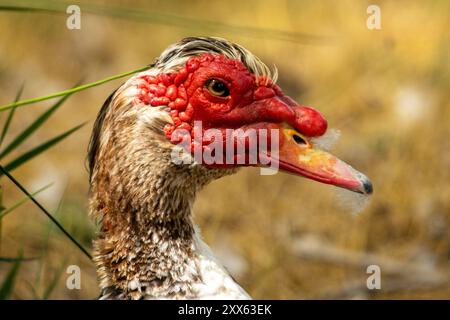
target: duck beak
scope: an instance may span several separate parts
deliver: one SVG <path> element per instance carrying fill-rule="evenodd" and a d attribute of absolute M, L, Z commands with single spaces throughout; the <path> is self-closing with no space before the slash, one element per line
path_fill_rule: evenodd
<path fill-rule="evenodd" d="M 373 190 L 372 184 L 367 177 L 333 155 L 320 149 L 315 149 L 309 141 L 297 131 L 291 128 L 281 128 L 280 133 L 280 142 L 279 155 L 272 154 L 272 158 L 278 158 L 279 168 L 290 173 L 302 176 L 313 180 L 343 188 L 363 194 L 371 194 Z"/>

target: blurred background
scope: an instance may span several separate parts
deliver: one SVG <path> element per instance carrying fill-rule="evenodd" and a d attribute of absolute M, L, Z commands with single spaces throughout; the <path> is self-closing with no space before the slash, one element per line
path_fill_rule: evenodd
<path fill-rule="evenodd" d="M 205 240 L 237 280 L 254 298 L 265 299 L 361 299 L 450 298 L 450 69 L 450 1 L 263 1 L 259 0 L 239 1 L 109 1 L 85 2 L 43 1 L 0 1 L 0 5 L 48 8 L 61 12 L 0 10 L 0 105 L 12 102 L 23 83 L 22 98 L 31 98 L 70 88 L 81 80 L 87 83 L 149 64 L 170 44 L 184 37 L 196 35 L 220 36 L 243 45 L 269 65 L 276 65 L 279 70 L 279 84 L 287 94 L 304 104 L 314 106 L 327 117 L 330 127 L 341 130 L 341 137 L 333 149 L 334 153 L 371 178 L 375 192 L 367 205 L 355 216 L 336 188 L 281 173 L 274 176 L 261 176 L 258 169 L 243 169 L 238 174 L 213 182 L 199 194 L 195 207 L 195 219 L 200 226 Z M 35 196 L 76 239 L 89 249 L 97 228 L 87 215 L 88 177 L 85 164 L 87 145 L 95 117 L 106 97 L 121 83 L 122 79 L 74 94 L 37 130 L 0 161 L 4 164 L 37 145 L 87 120 L 87 125 L 11 172 L 31 193 L 51 183 L 53 184 Z M 21 252 L 27 260 L 21 262 L 7 296 L 12 299 L 95 299 L 99 293 L 94 265 L 52 223 L 34 204 L 29 201 L 1 217 L 0 262 L 0 285 L 10 278 L 15 258 Z M 5 146 L 52 105 L 54 100 L 17 108 L 4 142 Z M 6 177 L 1 176 L 2 207 L 7 208 L 24 198 L 23 194 Z M 81 7 L 81 30 L 67 30 L 65 9 L 71 3 Z M 373 263 L 381 267 L 381 290 L 368 290 L 366 268 Z M 366 9 L 371 3 L 381 7 L 381 30 L 368 30 Z M 81 269 L 81 290 L 67 290 L 67 265 L 78 265 Z M 6 122 L 8 112 L 0 112 L 1 122 Z"/>

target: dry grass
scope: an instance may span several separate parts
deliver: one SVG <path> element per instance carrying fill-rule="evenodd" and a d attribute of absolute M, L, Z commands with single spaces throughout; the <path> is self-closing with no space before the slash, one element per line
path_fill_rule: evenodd
<path fill-rule="evenodd" d="M 241 43 L 270 64 L 276 64 L 280 72 L 280 84 L 291 96 L 322 111 L 332 127 L 340 129 L 342 136 L 334 152 L 373 179 L 375 192 L 369 206 L 355 217 L 339 206 L 334 188 L 284 174 L 261 177 L 256 169 L 241 170 L 238 174 L 215 182 L 202 191 L 195 206 L 196 217 L 205 238 L 244 287 L 256 298 L 450 298 L 450 145 L 448 138 L 450 131 L 449 2 L 379 1 L 382 11 L 382 31 L 369 31 L 366 27 L 366 1 L 317 2 L 289 1 L 264 2 L 254 1 L 202 2 L 139 1 L 135 6 L 238 25 L 270 28 L 332 36 L 330 43 L 307 45 L 270 39 L 258 39 L 225 32 L 213 34 Z M 32 97 L 67 88 L 84 76 L 92 81 L 149 63 L 169 44 L 185 36 L 202 33 L 179 28 L 89 15 L 84 15 L 80 32 L 65 29 L 65 16 L 25 13 L 0 13 L 0 103 L 10 102 L 22 81 L 26 81 L 24 97 Z M 90 124 L 61 144 L 16 172 L 17 177 L 33 190 L 53 181 L 55 186 L 38 197 L 63 223 L 85 246 L 89 246 L 95 228 L 86 215 L 88 185 L 84 161 L 91 125 L 102 102 L 118 83 L 115 82 L 75 95 L 29 143 L 39 142 L 87 119 Z M 0 256 L 15 256 L 21 247 L 25 256 L 41 256 L 39 260 L 23 263 L 12 298 L 32 298 L 42 296 L 49 282 L 70 263 L 80 265 L 82 272 L 82 290 L 66 290 L 64 272 L 50 298 L 63 299 L 94 298 L 98 293 L 94 265 L 56 230 L 31 203 L 4 218 Z M 380 264 L 383 273 L 382 290 L 373 293 L 364 289 L 367 263 Z M 37 105 L 20 109 L 21 120 L 12 123 L 11 132 L 17 132 L 43 110 Z M 11 203 L 22 196 L 7 180 L 2 180 L 6 201 Z M 8 266 L 0 264 L 0 280 L 5 275 Z"/>

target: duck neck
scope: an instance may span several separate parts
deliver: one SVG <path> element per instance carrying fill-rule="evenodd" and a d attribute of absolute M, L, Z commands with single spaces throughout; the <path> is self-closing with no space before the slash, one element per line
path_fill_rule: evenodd
<path fill-rule="evenodd" d="M 91 208 L 96 216 L 101 216 L 101 228 L 99 236 L 94 242 L 95 258 L 102 288 L 106 292 L 111 292 L 125 298 L 137 299 L 148 296 L 165 297 L 190 296 L 192 284 L 199 280 L 195 264 L 195 232 L 191 214 L 191 209 L 195 198 L 196 186 L 190 183 L 188 187 L 179 183 L 178 179 L 170 180 L 168 171 L 159 172 L 159 174 L 139 172 L 144 185 L 133 186 L 138 180 L 125 176 L 112 176 L 107 169 L 107 184 L 94 184 Z"/>
<path fill-rule="evenodd" d="M 208 169 L 200 165 L 176 165 L 170 161 L 170 151 L 157 144 L 150 144 L 147 148 L 130 150 L 126 148 L 106 148 L 100 152 L 97 162 L 97 166 L 91 179 L 91 199 L 90 206 L 91 214 L 100 221 L 100 232 L 94 243 L 94 260 L 97 266 L 101 289 L 105 298 L 121 298 L 137 299 L 149 297 L 164 297 L 173 298 L 193 296 L 193 286 L 200 281 L 197 263 L 197 239 L 191 213 L 197 191 L 211 181 L 225 175 L 234 173 L 236 169 Z M 146 160 L 141 164 L 136 162 L 135 158 Z"/>
<path fill-rule="evenodd" d="M 191 212 L 197 191 L 212 180 L 235 172 L 235 169 L 212 169 L 196 164 L 175 164 L 172 160 L 172 147 L 163 134 L 162 128 L 165 122 L 158 120 L 162 113 L 154 108 L 131 108 L 127 100 L 116 99 L 111 103 L 113 107 L 102 111 L 96 122 L 90 148 L 91 189 L 90 200 L 90 214 L 100 222 L 100 231 L 94 243 L 94 260 L 97 266 L 103 297 L 108 298 L 135 299 L 149 297 L 165 297 L 172 298 L 192 296 L 192 287 L 199 279 L 199 273 L 196 266 L 196 237 Z"/>

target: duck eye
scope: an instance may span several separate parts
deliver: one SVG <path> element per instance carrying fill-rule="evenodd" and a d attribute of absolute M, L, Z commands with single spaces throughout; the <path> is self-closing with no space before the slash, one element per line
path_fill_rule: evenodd
<path fill-rule="evenodd" d="M 224 82 L 221 81 L 216 79 L 209 79 L 205 84 L 205 86 L 210 93 L 215 96 L 221 97 L 225 97 L 229 95 L 229 90 Z"/>
<path fill-rule="evenodd" d="M 293 137 L 294 141 L 298 144 L 306 144 L 304 145 L 308 144 L 306 142 L 300 135 L 294 134 Z"/>

